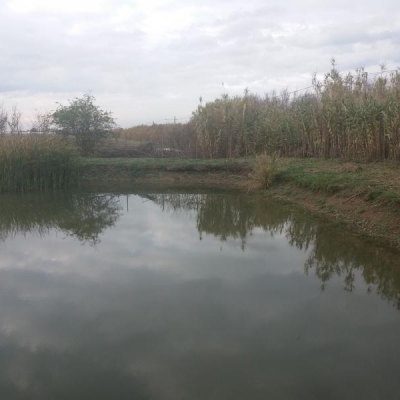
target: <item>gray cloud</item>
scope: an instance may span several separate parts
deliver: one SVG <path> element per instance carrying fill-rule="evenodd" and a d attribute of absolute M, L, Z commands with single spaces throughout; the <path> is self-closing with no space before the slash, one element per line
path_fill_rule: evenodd
<path fill-rule="evenodd" d="M 0 1 L 0 33 L 3 39 L 0 44 L 0 99 L 8 107 L 17 102 L 23 112 L 27 123 L 35 108 L 55 109 L 55 101 L 65 102 L 70 98 L 91 90 L 102 107 L 113 110 L 121 125 L 128 126 L 137 123 L 162 122 L 164 118 L 189 117 L 201 95 L 206 101 L 212 100 L 222 92 L 222 81 L 230 95 L 241 93 L 247 87 L 260 94 L 276 89 L 297 89 L 308 85 L 313 71 L 324 72 L 329 68 L 330 58 L 334 56 L 342 70 L 351 70 L 363 65 L 371 71 L 377 71 L 381 62 L 385 62 L 393 69 L 399 64 L 400 5 L 394 0 L 375 2 L 321 2 L 305 1 L 269 2 L 268 6 L 261 0 L 243 2 L 235 1 L 186 1 L 151 2 L 122 0 L 118 1 L 80 2 L 74 0 L 65 4 L 43 0 L 32 3 L 25 0 Z"/>

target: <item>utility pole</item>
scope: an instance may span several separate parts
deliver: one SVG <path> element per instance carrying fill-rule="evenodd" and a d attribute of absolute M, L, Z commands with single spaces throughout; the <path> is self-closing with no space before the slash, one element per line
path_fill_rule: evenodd
<path fill-rule="evenodd" d="M 164 158 L 164 148 L 163 139 L 164 133 L 165 132 L 161 131 L 161 140 L 162 144 L 161 142 L 162 148 L 162 158 Z"/>
<path fill-rule="evenodd" d="M 173 118 L 169 119 L 163 119 L 166 121 L 173 121 L 173 124 L 177 124 L 176 123 L 178 119 L 177 119 L 175 115 Z"/>

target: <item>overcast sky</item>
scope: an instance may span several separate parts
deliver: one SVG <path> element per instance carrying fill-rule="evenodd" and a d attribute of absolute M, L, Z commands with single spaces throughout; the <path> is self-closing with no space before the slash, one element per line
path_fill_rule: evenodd
<path fill-rule="evenodd" d="M 24 114 L 24 128 L 28 129 L 34 110 L 55 110 L 56 101 L 66 105 L 69 99 L 91 92 L 101 107 L 113 111 L 118 123 L 124 127 L 144 123 L 161 123 L 168 118 L 188 118 L 196 107 L 200 96 L 206 101 L 212 101 L 224 91 L 232 95 L 240 93 L 247 87 L 253 92 L 263 94 L 272 90 L 295 90 L 309 85 L 313 71 L 323 73 L 329 69 L 331 57 L 335 57 L 339 68 L 345 71 L 363 66 L 371 72 L 378 71 L 380 62 L 386 62 L 389 68 L 397 68 L 400 64 L 400 0 L 354 1 L 236 0 L 137 0 L 0 0 L 0 99 L 8 109 L 16 103 Z"/>

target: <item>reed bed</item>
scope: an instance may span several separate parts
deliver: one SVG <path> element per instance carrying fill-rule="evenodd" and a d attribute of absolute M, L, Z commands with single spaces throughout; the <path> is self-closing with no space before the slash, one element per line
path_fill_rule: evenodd
<path fill-rule="evenodd" d="M 36 189 L 41 190 L 56 189 L 70 186 L 76 184 L 79 173 L 79 159 L 77 150 L 70 142 L 63 138 L 51 135 L 31 135 L 27 136 L 19 135 L 7 136 L 0 137 L 0 192 L 12 191 L 13 192 L 22 192 Z"/>
<path fill-rule="evenodd" d="M 284 156 L 327 157 L 367 160 L 378 160 L 387 159 L 400 161 L 400 72 L 396 71 L 390 73 L 383 71 L 371 78 L 362 68 L 343 77 L 333 64 L 332 68 L 324 77 L 323 81 L 312 80 L 312 92 L 290 95 L 287 91 L 277 95 L 273 93 L 263 97 L 245 92 L 244 96 L 230 97 L 226 95 L 205 105 L 200 105 L 191 118 L 196 131 L 196 147 L 200 156 L 209 158 L 241 156 L 277 152 Z"/>
<path fill-rule="evenodd" d="M 169 147 L 182 150 L 186 156 L 201 158 L 224 158 L 277 153 L 283 156 L 343 158 L 355 160 L 389 160 L 400 161 L 400 70 L 390 72 L 383 70 L 377 74 L 369 74 L 362 68 L 346 75 L 341 74 L 333 63 L 331 70 L 319 82 L 314 75 L 309 90 L 290 94 L 286 90 L 280 94 L 273 93 L 262 96 L 251 94 L 247 89 L 243 96 L 231 96 L 224 94 L 214 101 L 204 104 L 200 103 L 188 124 L 172 124 L 135 127 L 121 132 L 120 136 L 142 142 L 149 141 L 160 147 Z"/>

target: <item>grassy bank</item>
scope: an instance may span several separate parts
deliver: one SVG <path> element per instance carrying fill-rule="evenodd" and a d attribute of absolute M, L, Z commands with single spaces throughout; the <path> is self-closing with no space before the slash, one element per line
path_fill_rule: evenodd
<path fill-rule="evenodd" d="M 400 249 L 400 166 L 388 162 L 368 163 L 356 163 L 337 160 L 286 158 L 278 159 L 275 180 L 266 192 L 276 197 L 293 202 L 307 209 L 346 225 L 358 233 Z M 153 184 L 179 187 L 188 186 L 196 186 L 240 189 L 248 193 L 260 190 L 260 185 L 255 179 L 253 171 L 254 159 L 250 158 L 224 160 L 168 159 L 102 159 L 93 158 L 83 160 L 86 182 L 122 182 L 126 184 Z"/>
<path fill-rule="evenodd" d="M 137 172 L 160 171 L 189 172 L 199 172 L 222 171 L 241 172 L 252 169 L 254 161 L 252 158 L 230 159 L 216 159 L 212 160 L 202 159 L 170 158 L 86 158 L 82 158 L 82 165 L 87 168 L 94 167 L 116 167 L 127 168 L 132 171 L 133 176 Z"/>
<path fill-rule="evenodd" d="M 79 159 L 77 151 L 71 144 L 60 137 L 54 136 L 14 135 L 16 136 L 0 137 L 0 192 L 21 192 L 35 189 L 40 190 L 54 189 L 66 187 L 76 184 L 79 167 Z"/>
<path fill-rule="evenodd" d="M 400 165 L 387 162 L 365 163 L 355 163 L 332 159 L 316 159 L 282 158 L 277 160 L 274 188 L 283 184 L 295 186 L 323 195 L 343 194 L 349 191 L 359 197 L 364 197 L 367 201 L 378 200 L 384 202 L 400 204 Z M 257 184 L 253 178 L 253 168 L 255 164 L 254 158 L 223 159 L 208 160 L 202 159 L 166 159 L 144 158 L 137 159 L 119 158 L 84 158 L 81 162 L 86 171 L 101 178 L 97 171 L 112 170 L 129 172 L 128 178 L 133 181 L 147 177 L 151 179 L 151 173 L 156 172 L 207 173 L 225 172 L 240 175 L 244 184 L 255 191 Z M 119 176 L 115 176 L 116 181 Z"/>
<path fill-rule="evenodd" d="M 400 249 L 400 166 L 390 163 L 383 162 L 375 163 L 358 163 L 342 162 L 335 160 L 319 160 L 287 159 L 282 161 L 277 182 L 270 191 L 274 196 L 291 201 L 314 212 L 325 215 L 330 219 L 347 226 L 357 233 L 376 240 L 387 245 Z"/>
<path fill-rule="evenodd" d="M 315 193 L 326 195 L 332 195 L 337 194 L 341 196 L 347 195 L 349 191 L 356 197 L 361 197 L 368 201 L 377 201 L 384 203 L 396 204 L 400 205 L 400 166 L 395 164 L 383 162 L 375 163 L 361 163 L 345 162 L 334 160 L 312 159 L 283 159 L 279 170 L 278 181 L 292 184 L 300 188 L 304 188 Z"/>

